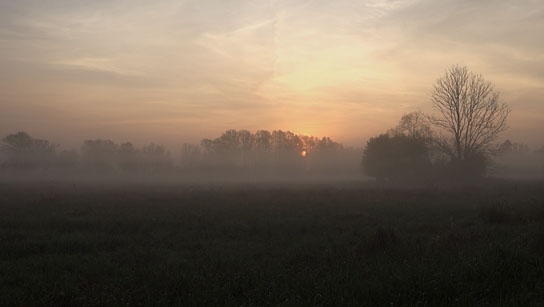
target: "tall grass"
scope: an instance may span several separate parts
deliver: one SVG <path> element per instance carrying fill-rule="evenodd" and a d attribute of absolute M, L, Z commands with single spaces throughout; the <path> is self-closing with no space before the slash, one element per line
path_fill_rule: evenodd
<path fill-rule="evenodd" d="M 190 186 L 128 185 L 106 186 L 55 184 L 46 185 L 4 184 L 0 186 L 0 306 L 16 306 L 180 305 L 187 306 L 294 306 L 473 305 L 544 305 L 544 190 L 542 184 L 532 183 L 519 184 L 501 183 L 475 187 L 402 189 L 327 185 L 283 186 Z"/>

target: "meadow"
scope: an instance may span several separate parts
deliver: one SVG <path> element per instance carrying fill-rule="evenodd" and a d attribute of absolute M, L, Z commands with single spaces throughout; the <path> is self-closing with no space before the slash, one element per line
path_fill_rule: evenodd
<path fill-rule="evenodd" d="M 0 182 L 0 306 L 7 306 L 334 306 L 515 306 L 542 306 L 544 302 L 544 182 L 496 181 L 469 185 L 422 187 L 379 186 L 372 183 L 291 183 L 269 184 L 112 183 L 12 182 Z"/>

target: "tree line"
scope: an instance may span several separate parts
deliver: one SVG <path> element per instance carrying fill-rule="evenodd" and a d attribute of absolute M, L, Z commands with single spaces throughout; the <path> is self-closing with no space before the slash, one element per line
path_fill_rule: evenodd
<path fill-rule="evenodd" d="M 94 172 L 138 172 L 142 171 L 165 172 L 174 170 L 247 172 L 251 171 L 270 172 L 333 171 L 340 169 L 353 169 L 349 162 L 360 155 L 358 150 L 347 148 L 327 137 L 320 138 L 298 134 L 288 131 L 276 130 L 272 131 L 260 130 L 254 133 L 247 130 L 227 130 L 215 139 L 204 139 L 198 144 L 183 144 L 178 156 L 174 155 L 162 145 L 152 143 L 139 147 L 130 142 L 117 143 L 108 139 L 85 140 L 79 150 L 58 150 L 59 146 L 53 144 L 46 140 L 35 138 L 24 132 L 18 132 L 4 137 L 1 149 L 3 156 L 0 167 L 4 170 L 17 171 L 44 170 L 76 170 Z"/>
<path fill-rule="evenodd" d="M 51 143 L 47 140 L 35 138 L 24 132 L 18 132 L 4 137 L 1 149 L 3 154 L 2 169 L 14 171 L 47 170 L 63 170 L 84 169 L 98 171 L 127 171 L 140 169 L 151 170 L 165 170 L 172 166 L 172 161 L 170 153 L 164 146 L 151 143 L 138 148 L 130 142 L 118 144 L 108 139 L 85 140 L 79 150 L 72 149 L 58 151 L 59 146 Z"/>

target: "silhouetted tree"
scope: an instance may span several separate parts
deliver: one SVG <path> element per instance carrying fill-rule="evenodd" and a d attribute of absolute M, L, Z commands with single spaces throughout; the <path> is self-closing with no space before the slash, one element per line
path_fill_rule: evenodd
<path fill-rule="evenodd" d="M 213 140 L 213 151 L 215 154 L 216 161 L 223 167 L 230 168 L 234 168 L 241 165 L 241 158 L 240 141 L 237 130 L 232 129 L 224 132 L 220 137 Z"/>
<path fill-rule="evenodd" d="M 214 153 L 214 144 L 213 140 L 209 139 L 202 139 L 200 144 L 203 149 L 204 149 L 205 153 L 205 154 L 210 155 Z"/>
<path fill-rule="evenodd" d="M 320 140 L 316 137 L 312 136 L 306 136 L 304 135 L 299 137 L 303 144 L 304 149 L 306 150 L 309 155 L 316 147 Z"/>
<path fill-rule="evenodd" d="M 428 121 L 428 117 L 423 113 L 418 111 L 405 114 L 402 116 L 397 126 L 393 130 L 393 134 L 402 134 L 412 138 L 413 139 L 422 140 L 426 142 L 430 142 L 433 138 L 433 133 L 430 122 Z"/>
<path fill-rule="evenodd" d="M 499 147 L 498 150 L 498 154 L 502 155 L 513 154 L 520 154 L 529 153 L 530 150 L 528 145 L 524 144 L 511 142 L 508 138 L 507 140 L 502 143 Z"/>
<path fill-rule="evenodd" d="M 272 132 L 272 146 L 274 154 L 274 164 L 276 169 L 283 171 L 295 171 L 301 168 L 302 164 L 300 160 L 300 153 L 303 148 L 303 144 L 299 137 L 290 131 L 276 130 Z"/>
<path fill-rule="evenodd" d="M 342 145 L 326 137 L 319 139 L 314 137 L 298 135 L 290 131 L 275 130 L 271 133 L 265 130 L 259 130 L 254 134 L 246 130 L 228 130 L 216 139 L 203 139 L 200 144 L 202 149 L 202 165 L 210 169 L 224 168 L 237 170 L 246 169 L 272 170 L 282 172 L 296 172 L 304 168 L 308 160 L 313 159 L 314 165 L 321 164 L 326 164 L 334 160 L 333 166 L 339 164 L 338 158 L 343 149 Z M 303 159 L 302 153 L 303 149 L 307 152 L 312 152 L 311 158 Z M 318 162 L 318 157 L 323 158 Z"/>
<path fill-rule="evenodd" d="M 257 151 L 264 152 L 269 152 L 271 149 L 271 139 L 272 137 L 270 132 L 266 130 L 259 130 L 254 134 L 253 139 L 254 137 L 254 141 L 253 143 Z"/>
<path fill-rule="evenodd" d="M 55 146 L 49 143 L 49 141 L 40 139 L 35 139 L 25 132 L 20 132 L 8 135 L 3 140 L 2 150 L 6 155 L 6 160 L 3 165 L 4 167 L 16 169 L 25 169 L 44 168 L 51 167 L 55 161 L 56 155 Z"/>
<path fill-rule="evenodd" d="M 306 152 L 306 159 L 308 162 L 309 168 L 314 170 L 331 171 L 338 168 L 342 164 L 341 160 L 344 158 L 343 153 L 343 147 L 341 144 L 334 141 L 328 137 L 322 137 L 320 140 L 316 138 L 310 138 L 305 140 L 302 138 L 304 145 L 304 149 Z"/>
<path fill-rule="evenodd" d="M 505 140 L 502 144 L 498 145 L 492 156 L 491 173 L 495 176 L 513 178 L 537 178 L 540 174 L 540 162 L 536 153 L 531 151 L 528 145 L 510 141 L 511 140 Z"/>
<path fill-rule="evenodd" d="M 449 157 L 453 164 L 460 166 L 466 164 L 462 169 L 470 169 L 476 165 L 485 167 L 485 155 L 488 151 L 491 144 L 501 132 L 507 128 L 506 122 L 510 109 L 505 103 L 501 103 L 499 94 L 490 82 L 484 80 L 482 76 L 471 72 L 465 67 L 453 66 L 446 70 L 445 75 L 436 81 L 432 94 L 432 103 L 437 115 L 430 119 L 438 130 L 438 134 L 435 139 L 437 147 Z M 481 173 L 481 169 L 475 169 L 475 173 Z"/>
<path fill-rule="evenodd" d="M 338 143 L 333 141 L 328 137 L 324 137 L 319 141 L 317 142 L 315 146 L 315 150 L 319 152 L 336 152 L 342 149 L 342 145 Z"/>
<path fill-rule="evenodd" d="M 413 138 L 400 134 L 394 135 L 382 134 L 369 140 L 363 151 L 362 165 L 365 173 L 369 176 L 374 177 L 379 180 L 388 179 L 410 179 L 419 178 L 423 179 L 429 171 L 430 163 L 428 157 L 426 143 L 422 140 Z"/>
<path fill-rule="evenodd" d="M 254 158 L 255 164 L 255 168 L 262 170 L 269 170 L 272 166 L 273 161 L 272 144 L 272 136 L 270 132 L 266 130 L 258 130 L 253 136 Z"/>

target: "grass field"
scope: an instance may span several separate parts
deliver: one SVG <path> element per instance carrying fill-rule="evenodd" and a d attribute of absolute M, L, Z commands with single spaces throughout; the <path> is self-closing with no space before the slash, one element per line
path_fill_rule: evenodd
<path fill-rule="evenodd" d="M 380 306 L 501 305 L 544 306 L 544 183 L 501 182 L 483 184 L 473 187 L 410 189 L 353 184 L 269 185 L 265 184 L 211 185 L 167 184 L 162 185 L 114 184 L 49 184 L 0 183 L 0 306 L 102 306 L 109 305 L 150 306 Z"/>

